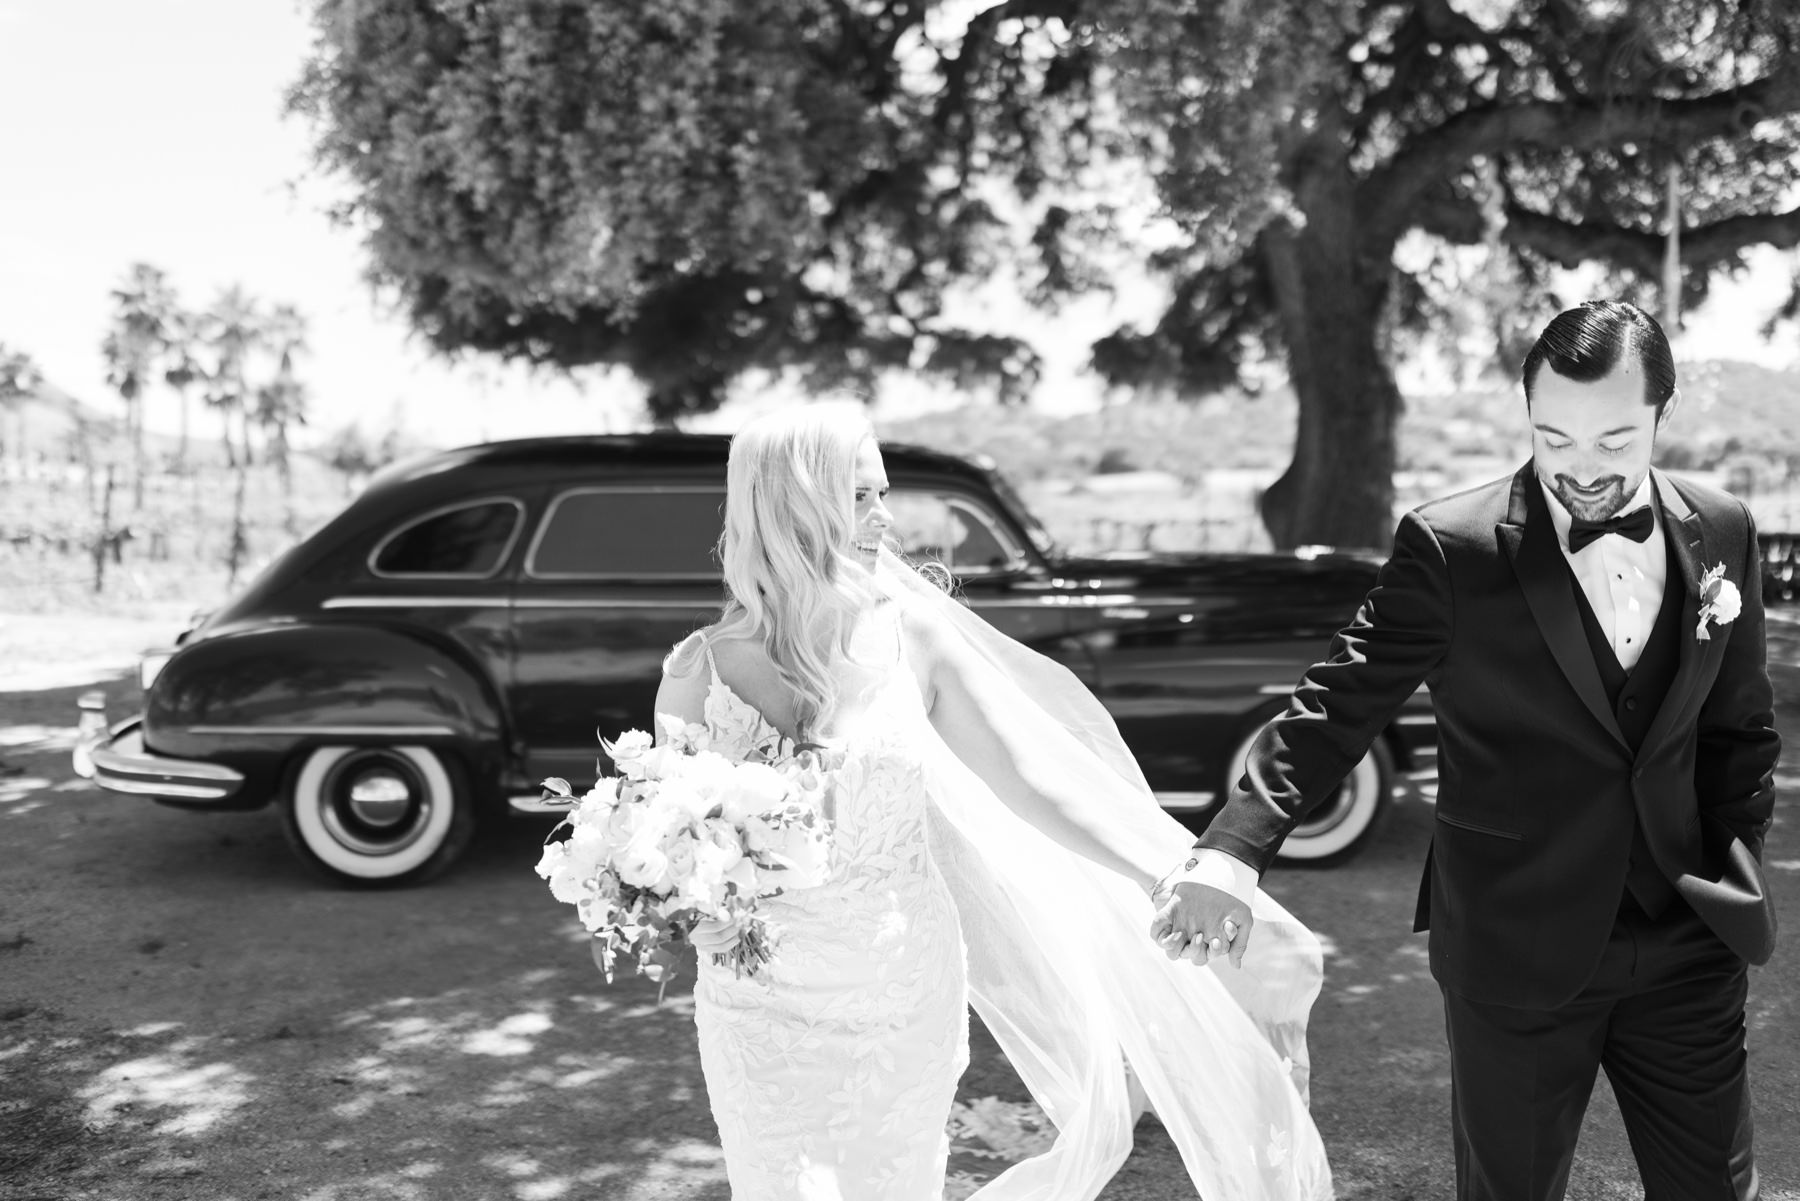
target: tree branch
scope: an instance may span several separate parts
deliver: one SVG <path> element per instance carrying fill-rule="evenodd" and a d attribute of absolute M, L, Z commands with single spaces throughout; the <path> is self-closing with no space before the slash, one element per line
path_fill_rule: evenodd
<path fill-rule="evenodd" d="M 1800 61 L 1782 59 L 1776 71 L 1749 84 L 1690 99 L 1666 100 L 1642 95 L 1603 101 L 1496 103 L 1473 106 L 1422 135 L 1359 188 L 1358 210 L 1371 217 L 1367 233 L 1371 246 L 1391 245 L 1411 223 L 1413 207 L 1432 186 L 1471 158 L 1523 147 L 1579 153 L 1630 142 L 1654 139 L 1683 147 L 1715 138 L 1742 135 L 1765 118 L 1800 112 Z"/>
<path fill-rule="evenodd" d="M 1528 248 L 1568 268 L 1592 260 L 1603 259 L 1652 277 L 1661 270 L 1666 239 L 1661 235 L 1603 222 L 1571 222 L 1509 204 L 1503 236 L 1512 245 Z M 1685 267 L 1705 268 L 1738 251 L 1765 244 L 1786 250 L 1800 244 L 1800 206 L 1783 213 L 1736 216 L 1681 231 L 1680 260 Z"/>

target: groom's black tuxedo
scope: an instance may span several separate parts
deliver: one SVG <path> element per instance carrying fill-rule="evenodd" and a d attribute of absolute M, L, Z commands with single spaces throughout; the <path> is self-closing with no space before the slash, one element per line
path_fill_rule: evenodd
<path fill-rule="evenodd" d="M 1430 967 L 1446 993 L 1455 1058 L 1460 1003 L 1544 1014 L 1586 999 L 1603 981 L 1627 914 L 1645 930 L 1685 919 L 1737 969 L 1769 958 L 1776 922 L 1760 864 L 1779 750 L 1765 659 L 1758 548 L 1748 511 L 1732 496 L 1651 472 L 1668 552 L 1663 612 L 1630 673 L 1614 659 L 1564 555 L 1533 464 L 1516 475 L 1424 506 L 1401 520 L 1392 555 L 1356 617 L 1297 686 L 1290 708 L 1254 745 L 1243 781 L 1200 841 L 1264 870 L 1287 831 L 1337 786 L 1420 682 L 1431 688 L 1440 746 L 1434 834 L 1420 889 L 1417 929 L 1429 928 Z M 1698 639 L 1700 575 L 1720 563 L 1742 597 L 1742 614 Z"/>

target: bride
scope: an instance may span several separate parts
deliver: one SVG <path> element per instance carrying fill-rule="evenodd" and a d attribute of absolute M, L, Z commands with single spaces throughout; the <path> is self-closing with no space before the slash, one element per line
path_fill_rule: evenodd
<path fill-rule="evenodd" d="M 1068 672 L 989 628 L 886 547 L 888 483 L 872 428 L 856 409 L 813 404 L 756 419 L 732 440 L 721 552 L 729 599 L 719 620 L 678 645 L 667 659 L 656 711 L 708 726 L 715 749 L 739 759 L 778 735 L 842 752 L 830 798 L 834 864 L 827 884 L 782 895 L 764 909 L 777 936 L 772 961 L 750 976 L 713 966 L 709 952 L 731 947 L 736 931 L 712 922 L 694 932 L 701 967 L 694 994 L 701 1060 L 735 1201 L 938 1201 L 945 1185 L 950 1104 L 968 1057 L 968 1009 L 974 1007 L 1058 1132 L 1051 1149 L 1010 1168 L 975 1194 L 982 1201 L 1081 1201 L 1096 1196 L 1130 1152 L 1132 1128 L 1147 1100 L 1172 1136 L 1197 1191 L 1215 1201 L 1312 1201 L 1332 1195 L 1321 1141 L 1306 1111 L 1305 1020 L 1321 978 L 1317 940 L 1263 893 L 1252 908 L 1258 939 L 1239 969 L 1199 969 L 1169 960 L 1146 936 L 1156 878 L 1191 845 L 1191 835 L 1159 809 L 1104 710 Z"/>

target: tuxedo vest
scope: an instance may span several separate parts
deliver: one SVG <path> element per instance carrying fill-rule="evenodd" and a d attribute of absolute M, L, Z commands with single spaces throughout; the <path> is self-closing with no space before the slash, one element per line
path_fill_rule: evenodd
<path fill-rule="evenodd" d="M 1638 752 L 1678 670 L 1680 658 L 1681 610 L 1684 591 L 1674 567 L 1678 560 L 1671 547 L 1666 555 L 1670 569 L 1659 612 L 1634 668 L 1628 672 L 1622 667 L 1608 637 L 1571 567 L 1569 573 L 1583 627 L 1614 715 L 1631 749 Z M 1635 822 L 1626 882 L 1628 890 L 1649 916 L 1656 917 L 1675 896 L 1674 888 L 1655 865 L 1639 824 Z"/>

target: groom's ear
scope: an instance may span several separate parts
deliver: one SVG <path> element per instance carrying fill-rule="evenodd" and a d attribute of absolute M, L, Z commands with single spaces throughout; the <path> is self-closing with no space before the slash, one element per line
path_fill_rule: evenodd
<path fill-rule="evenodd" d="M 1681 399 L 1681 393 L 1679 389 L 1674 389 L 1663 405 L 1656 419 L 1656 429 L 1659 433 L 1669 421 L 1678 407 Z"/>

